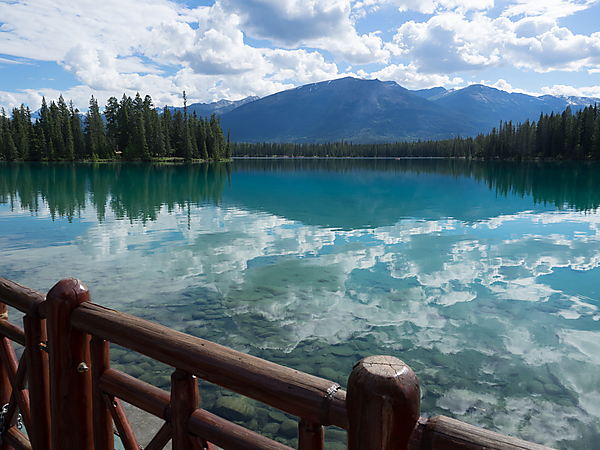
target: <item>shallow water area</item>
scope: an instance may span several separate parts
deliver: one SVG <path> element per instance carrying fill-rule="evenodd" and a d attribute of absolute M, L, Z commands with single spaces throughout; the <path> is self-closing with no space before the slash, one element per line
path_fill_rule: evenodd
<path fill-rule="evenodd" d="M 597 286 L 600 261 L 600 166 L 595 164 L 479 162 L 456 160 L 237 160 L 230 163 L 192 166 L 31 164 L 0 164 L 0 245 L 2 276 L 45 292 L 62 277 L 75 276 L 89 285 L 93 301 L 345 385 L 354 364 L 362 357 L 381 353 L 397 356 L 413 368 L 421 382 L 423 416 L 444 415 L 556 448 L 594 448 L 600 436 L 600 296 Z M 168 387 L 169 370 L 118 350 L 112 353 L 113 364 L 161 387 Z M 286 417 L 280 417 L 249 401 L 255 417 L 236 416 L 244 425 L 294 441 Z M 229 394 L 207 388 L 203 408 L 224 411 L 236 400 L 219 400 Z M 344 440 L 337 434 L 328 442 L 333 449 Z"/>

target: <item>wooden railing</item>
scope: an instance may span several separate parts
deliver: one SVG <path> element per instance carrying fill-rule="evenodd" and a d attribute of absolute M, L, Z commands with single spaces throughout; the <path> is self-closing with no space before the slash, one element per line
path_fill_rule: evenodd
<path fill-rule="evenodd" d="M 347 447 L 353 450 L 424 449 L 541 449 L 545 447 L 482 429 L 442 416 L 426 419 L 420 418 L 420 391 L 418 378 L 406 364 L 392 356 L 371 356 L 358 362 L 349 377 L 347 393 L 336 383 L 254 357 L 168 328 L 161 325 L 91 303 L 88 288 L 76 278 L 62 279 L 46 295 L 0 277 L 0 356 L 0 405 L 7 405 L 0 425 L 2 442 L 0 449 L 69 450 L 114 450 L 113 423 L 126 449 L 141 449 L 121 404 L 123 400 L 165 421 L 145 450 L 162 449 L 171 440 L 173 449 L 262 449 L 283 450 L 289 447 L 199 408 L 198 377 L 298 417 L 298 448 L 304 450 L 325 449 L 324 426 L 332 425 L 347 430 Z M 109 367 L 109 343 L 115 343 L 173 367 L 170 393 Z M 22 328 L 8 321 L 6 304 L 24 313 Z M 18 360 L 11 342 L 24 346 L 22 357 Z M 16 422 L 23 422 L 27 434 L 20 430 Z"/>

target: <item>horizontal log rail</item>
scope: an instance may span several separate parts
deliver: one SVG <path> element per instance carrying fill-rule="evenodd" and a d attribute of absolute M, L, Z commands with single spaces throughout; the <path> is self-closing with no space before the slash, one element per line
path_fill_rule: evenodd
<path fill-rule="evenodd" d="M 334 425 L 346 429 L 348 425 L 345 407 L 345 393 L 336 383 L 292 369 L 192 336 L 182 333 L 152 322 L 89 303 L 84 303 L 74 310 L 71 316 L 71 322 L 75 328 L 142 354 L 171 366 L 182 369 L 212 383 L 274 407 L 290 414 L 326 425 Z"/>
<path fill-rule="evenodd" d="M 23 328 L 17 325 L 10 322 L 6 319 L 0 319 L 0 335 L 5 337 L 12 341 L 24 346 L 26 345 L 26 339 L 25 332 Z"/>
<path fill-rule="evenodd" d="M 324 449 L 324 426 L 333 425 L 348 431 L 348 449 L 393 449 L 513 449 L 542 450 L 546 447 L 499 434 L 442 416 L 425 419 L 420 417 L 420 391 L 418 379 L 411 369 L 397 358 L 386 356 L 367 357 L 357 363 L 349 378 L 347 392 L 334 382 L 279 365 L 145 320 L 91 303 L 88 288 L 74 278 L 62 280 L 45 295 L 0 277 L 0 331 L 2 364 L 0 368 L 0 403 L 9 405 L 0 449 L 113 450 L 113 424 L 119 431 L 126 449 L 140 449 L 120 402 L 124 401 L 163 420 L 163 424 L 145 450 L 161 449 L 171 439 L 174 449 L 212 449 L 214 444 L 223 449 L 290 450 L 286 446 L 199 408 L 197 377 L 298 417 L 298 449 Z M 109 343 L 117 344 L 173 367 L 170 393 L 109 367 Z M 6 304 L 25 313 L 22 328 L 8 321 Z M 15 427 L 17 410 L 25 415 L 27 435 Z M 9 341 L 25 346 L 24 355 L 19 363 Z"/>
<path fill-rule="evenodd" d="M 258 449 L 289 450 L 289 447 L 266 438 L 241 426 L 229 422 L 204 410 L 199 409 L 192 414 L 189 421 L 190 430 L 198 435 L 204 436 L 210 441 L 223 448 Z M 115 369 L 108 369 L 100 380 L 100 386 L 103 391 L 131 404 L 146 412 L 169 422 L 171 417 L 170 400 L 169 393 Z"/>
<path fill-rule="evenodd" d="M 421 419 L 409 442 L 408 449 L 413 450 L 452 449 L 458 448 L 465 449 L 498 449 L 531 450 L 542 450 L 548 448 L 543 446 L 487 430 L 444 416 L 437 416 L 425 421 Z"/>
<path fill-rule="evenodd" d="M 20 449 L 50 450 L 51 433 L 50 428 L 49 378 L 48 357 L 46 350 L 45 295 L 38 291 L 25 287 L 14 282 L 0 277 L 0 336 L 2 340 L 0 374 L 0 405 L 7 405 L 7 411 L 0 426 L 5 431 L 1 436 L 1 450 L 13 448 Z M 8 321 L 7 305 L 24 313 L 23 328 Z M 13 341 L 24 347 L 23 355 L 18 359 L 12 346 Z M 19 423 L 24 424 L 26 433 L 19 429 Z"/>
<path fill-rule="evenodd" d="M 46 317 L 45 304 L 45 295 L 39 291 L 26 287 L 7 279 L 0 277 L 0 299 L 3 303 L 16 309 L 37 319 L 42 319 Z"/>

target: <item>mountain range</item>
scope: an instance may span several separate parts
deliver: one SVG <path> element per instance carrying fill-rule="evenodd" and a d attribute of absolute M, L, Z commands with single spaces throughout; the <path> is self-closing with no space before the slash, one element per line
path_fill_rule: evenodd
<path fill-rule="evenodd" d="M 309 84 L 260 98 L 252 97 L 236 102 L 222 101 L 209 104 L 193 104 L 188 106 L 188 111 L 195 111 L 202 116 L 214 113 L 220 116 L 223 129 L 230 132 L 232 142 L 272 142 L 315 143 L 334 142 L 343 140 L 355 143 L 389 142 L 444 139 L 460 136 L 465 137 L 489 133 L 503 121 L 517 123 L 527 120 L 537 121 L 541 113 L 562 113 L 569 105 L 574 111 L 600 102 L 598 98 L 544 96 L 538 97 L 517 93 L 510 93 L 483 85 L 474 85 L 454 90 L 447 90 L 442 87 L 411 91 L 391 81 L 369 80 L 348 77 L 329 81 Z"/>

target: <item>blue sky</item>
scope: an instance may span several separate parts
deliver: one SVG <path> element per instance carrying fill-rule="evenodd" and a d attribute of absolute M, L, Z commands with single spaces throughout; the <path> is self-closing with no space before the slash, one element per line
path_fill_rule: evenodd
<path fill-rule="evenodd" d="M 600 97 L 600 0 L 214 0 L 210 1 L 124 0 L 0 0 L 0 106 L 8 111 L 24 102 L 34 110 L 39 108 L 42 96 L 54 101 L 61 94 L 84 111 L 93 94 L 102 106 L 110 96 L 150 94 L 157 106 L 182 105 L 181 91 L 186 91 L 189 103 L 210 102 L 222 99 L 236 100 L 252 95 L 263 96 L 296 86 L 350 75 L 369 79 L 392 80 L 409 89 L 443 86 L 450 89 L 480 83 L 512 92 Z"/>

